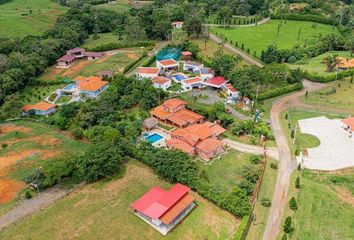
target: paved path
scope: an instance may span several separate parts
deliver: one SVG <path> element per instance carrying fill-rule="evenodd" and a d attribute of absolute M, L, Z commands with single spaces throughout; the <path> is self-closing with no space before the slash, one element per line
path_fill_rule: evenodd
<path fill-rule="evenodd" d="M 65 190 L 58 187 L 53 187 L 43 192 L 39 195 L 31 199 L 22 201 L 20 205 L 14 208 L 5 214 L 0 217 L 0 230 L 14 223 L 20 219 L 26 216 L 49 206 L 60 199 L 66 195 L 71 191 Z"/>
<path fill-rule="evenodd" d="M 227 25 L 227 27 L 235 28 L 250 27 L 256 26 L 256 24 L 254 23 L 250 24 L 238 25 Z M 261 20 L 262 21 L 257 22 L 257 26 L 260 25 L 261 25 L 268 22 L 269 20 L 270 22 L 270 18 L 265 18 Z M 218 24 L 206 24 L 207 26 L 212 27 L 221 27 L 224 25 Z"/>
<path fill-rule="evenodd" d="M 277 160 L 279 159 L 278 150 L 276 147 L 267 147 L 265 150 L 263 147 L 252 145 L 250 145 L 235 141 L 228 139 L 224 139 L 223 142 L 229 146 L 229 147 L 241 152 L 254 154 L 257 155 L 264 155 L 265 152 L 267 157 L 268 156 L 272 158 Z"/>
<path fill-rule="evenodd" d="M 224 49 L 225 48 L 231 52 L 240 56 L 246 61 L 251 64 L 255 65 L 259 67 L 263 67 L 264 65 L 258 60 L 242 51 L 236 48 L 228 43 L 225 43 L 224 45 Z M 210 33 L 209 36 L 211 40 L 216 42 L 219 43 L 223 42 L 223 40 L 219 38 L 219 37 L 212 33 Z"/>
<path fill-rule="evenodd" d="M 272 130 L 277 144 L 279 155 L 279 173 L 276 184 L 271 207 L 268 218 L 266 227 L 263 236 L 263 240 L 274 240 L 279 233 L 281 220 L 286 204 L 286 197 L 289 185 L 290 177 L 293 170 L 296 169 L 296 160 L 291 159 L 290 149 L 282 128 L 279 115 L 284 110 L 294 106 L 300 97 L 305 94 L 306 90 L 310 92 L 315 91 L 325 86 L 324 84 L 315 83 L 305 80 L 304 81 L 304 88 L 303 90 L 279 99 L 275 101 L 271 110 L 271 118 L 270 118 Z"/>

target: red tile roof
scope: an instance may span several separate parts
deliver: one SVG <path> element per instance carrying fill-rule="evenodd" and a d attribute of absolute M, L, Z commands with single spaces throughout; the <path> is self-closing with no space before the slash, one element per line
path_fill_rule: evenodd
<path fill-rule="evenodd" d="M 207 138 L 199 143 L 196 147 L 198 149 L 199 149 L 204 152 L 209 153 L 213 152 L 223 146 L 222 141 L 221 141 L 217 139 Z"/>
<path fill-rule="evenodd" d="M 67 54 L 69 55 L 74 53 L 85 52 L 85 49 L 77 47 L 78 48 L 74 48 L 66 51 Z"/>
<path fill-rule="evenodd" d="M 162 104 L 164 107 L 170 110 L 173 110 L 177 108 L 181 105 L 185 105 L 188 104 L 184 101 L 178 98 L 173 98 L 169 99 Z"/>
<path fill-rule="evenodd" d="M 170 79 L 160 76 L 155 76 L 157 77 L 152 78 L 152 82 L 158 84 L 164 84 L 171 81 Z"/>
<path fill-rule="evenodd" d="M 53 104 L 45 102 L 42 102 L 32 105 L 29 104 L 24 106 L 22 109 L 24 111 L 35 110 L 46 111 L 50 109 L 55 107 L 55 104 Z"/>
<path fill-rule="evenodd" d="M 101 52 L 86 52 L 83 54 L 87 57 L 102 57 L 103 55 L 103 53 Z"/>
<path fill-rule="evenodd" d="M 189 56 L 193 55 L 193 53 L 189 51 L 185 51 L 181 52 L 181 55 L 185 56 Z"/>
<path fill-rule="evenodd" d="M 187 194 L 184 196 L 175 204 L 164 214 L 160 217 L 160 219 L 163 223 L 167 225 L 171 223 L 178 215 L 192 203 L 195 199 L 191 194 Z"/>
<path fill-rule="evenodd" d="M 235 93 L 233 92 L 237 92 L 237 91 L 233 86 L 231 83 L 226 84 L 225 86 L 229 91 Z"/>
<path fill-rule="evenodd" d="M 201 78 L 199 77 L 192 77 L 194 78 L 190 78 L 183 80 L 183 82 L 181 83 L 186 84 L 193 84 L 201 82 L 203 82 Z"/>
<path fill-rule="evenodd" d="M 204 83 L 207 85 L 218 88 L 221 88 L 226 82 L 227 84 L 227 80 L 223 77 L 219 76 L 217 77 L 215 77 L 205 81 Z"/>
<path fill-rule="evenodd" d="M 59 62 L 59 61 L 66 62 L 71 62 L 76 59 L 75 56 L 69 55 L 65 55 L 61 57 L 56 61 Z"/>
<path fill-rule="evenodd" d="M 158 74 L 159 70 L 158 68 L 146 67 L 139 67 L 136 72 L 136 73 L 141 74 Z"/>
<path fill-rule="evenodd" d="M 153 188 L 145 194 L 139 199 L 133 203 L 131 207 L 137 211 L 141 212 L 147 216 L 153 219 L 158 219 L 169 210 L 190 191 L 190 188 L 181 184 L 177 183 L 177 184 L 173 186 L 170 190 L 166 191 L 158 187 Z M 180 210 L 183 211 L 184 209 Z"/>
<path fill-rule="evenodd" d="M 179 65 L 178 62 L 173 59 L 166 59 L 168 60 L 163 60 L 159 61 L 160 64 L 165 67 Z"/>
<path fill-rule="evenodd" d="M 106 81 L 89 80 L 87 81 L 83 81 L 79 82 L 78 87 L 79 90 L 87 91 L 91 91 L 94 92 L 98 90 L 104 86 L 108 84 L 108 82 Z"/>
<path fill-rule="evenodd" d="M 166 141 L 166 145 L 170 148 L 179 150 L 188 154 L 192 156 L 194 155 L 194 147 L 193 147 L 186 142 L 182 140 L 175 138 L 173 138 Z"/>
<path fill-rule="evenodd" d="M 340 120 L 347 125 L 350 126 L 351 129 L 354 130 L 354 117 L 350 117 Z"/>

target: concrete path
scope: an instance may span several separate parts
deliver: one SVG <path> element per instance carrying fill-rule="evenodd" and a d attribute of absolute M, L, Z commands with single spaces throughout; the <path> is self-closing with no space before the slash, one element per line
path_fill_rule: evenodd
<path fill-rule="evenodd" d="M 14 223 L 24 217 L 49 206 L 63 197 L 71 191 L 62 189 L 59 187 L 53 187 L 43 192 L 39 195 L 31 199 L 25 200 L 19 205 L 0 217 L 0 230 Z"/>
<path fill-rule="evenodd" d="M 270 157 L 277 160 L 279 159 L 278 150 L 276 147 L 267 147 L 265 150 L 263 147 L 252 145 L 250 145 L 235 141 L 228 139 L 223 139 L 224 144 L 228 145 L 231 148 L 241 152 L 254 154 L 257 155 L 264 155 L 265 152 L 266 156 Z"/>
<path fill-rule="evenodd" d="M 279 155 L 279 173 L 272 201 L 272 205 L 269 214 L 266 227 L 263 236 L 262 240 L 274 240 L 278 236 L 281 227 L 280 225 L 286 203 L 287 198 L 286 198 L 289 186 L 290 177 L 293 170 L 296 169 L 296 160 L 292 159 L 290 149 L 285 135 L 281 126 L 280 113 L 286 109 L 293 107 L 300 96 L 304 95 L 306 91 L 315 91 L 325 86 L 325 85 L 304 80 L 304 89 L 300 91 L 279 99 L 275 101 L 271 110 L 271 118 L 270 118 L 272 130 L 277 144 Z"/>
<path fill-rule="evenodd" d="M 251 64 L 255 65 L 259 67 L 263 67 L 264 65 L 257 59 L 238 49 L 228 43 L 226 43 L 224 44 L 224 48 L 225 48 L 231 52 L 240 56 L 246 61 Z M 211 40 L 217 42 L 215 43 L 219 43 L 223 42 L 223 40 L 219 38 L 219 37 L 212 33 L 210 33 L 209 36 Z"/>

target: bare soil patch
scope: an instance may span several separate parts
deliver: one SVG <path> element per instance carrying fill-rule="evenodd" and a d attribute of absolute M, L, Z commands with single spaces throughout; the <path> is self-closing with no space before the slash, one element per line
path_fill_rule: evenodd
<path fill-rule="evenodd" d="M 131 52 L 126 52 L 128 53 L 125 53 L 128 58 L 131 59 L 137 59 L 138 57 L 139 56 L 135 53 Z"/>
<path fill-rule="evenodd" d="M 32 130 L 29 128 L 24 127 L 22 126 L 18 126 L 11 124 L 6 124 L 8 125 L 4 125 L 0 126 L 0 137 L 2 134 L 6 134 L 8 133 L 17 131 L 19 132 L 26 133 L 30 133 Z"/>
<path fill-rule="evenodd" d="M 17 192 L 24 188 L 26 184 L 22 181 L 17 181 L 9 179 L 0 179 L 0 204 L 3 204 L 8 202 L 15 198 L 17 194 Z"/>
<path fill-rule="evenodd" d="M 340 186 L 338 186 L 337 188 L 336 186 L 336 191 L 338 196 L 340 200 L 351 205 L 353 208 L 354 206 L 354 197 L 349 190 L 344 187 Z"/>
<path fill-rule="evenodd" d="M 76 73 L 82 69 L 84 67 L 90 63 L 91 62 L 87 60 L 83 60 L 85 61 L 82 61 L 77 64 L 76 64 L 68 69 L 64 72 L 63 71 L 62 76 L 70 76 Z"/>
<path fill-rule="evenodd" d="M 3 141 L 6 143 L 10 146 L 17 143 L 25 141 L 28 142 L 35 142 L 43 146 L 56 146 L 61 144 L 62 142 L 62 141 L 56 138 L 49 136 L 36 136 L 32 137 L 29 137 L 13 139 L 8 141 Z"/>

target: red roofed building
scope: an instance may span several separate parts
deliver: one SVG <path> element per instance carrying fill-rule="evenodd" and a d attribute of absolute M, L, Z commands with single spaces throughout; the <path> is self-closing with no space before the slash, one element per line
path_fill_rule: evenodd
<path fill-rule="evenodd" d="M 84 55 L 88 60 L 96 60 L 101 58 L 104 54 L 101 52 L 85 52 Z"/>
<path fill-rule="evenodd" d="M 164 123 L 181 128 L 181 127 L 185 127 L 193 124 L 200 123 L 204 122 L 204 117 L 196 113 L 185 108 L 186 104 L 183 100 L 177 98 L 173 98 L 166 101 L 161 105 L 152 109 L 150 112 L 151 116 L 155 117 L 155 118 Z"/>
<path fill-rule="evenodd" d="M 68 68 L 77 60 L 75 56 L 67 55 L 65 55 L 61 57 L 57 60 L 57 68 Z"/>
<path fill-rule="evenodd" d="M 193 78 L 186 79 L 181 82 L 182 84 L 182 88 L 185 90 L 193 90 L 195 88 L 201 88 L 203 86 L 203 82 L 205 82 L 199 77 L 191 77 Z"/>
<path fill-rule="evenodd" d="M 53 104 L 45 102 L 41 102 L 33 105 L 26 105 L 22 108 L 23 112 L 27 114 L 31 112 L 32 110 L 35 115 L 42 115 L 40 116 L 48 115 L 55 112 L 56 110 L 55 108 L 55 104 Z"/>
<path fill-rule="evenodd" d="M 167 191 L 159 187 L 154 187 L 144 194 L 141 198 L 134 202 L 131 206 L 134 210 L 135 214 L 152 226 L 162 234 L 165 235 L 179 223 L 195 206 L 195 199 L 189 192 L 191 188 L 178 183 L 168 190 Z"/>
<path fill-rule="evenodd" d="M 164 60 L 156 61 L 156 64 L 160 71 L 160 73 L 163 73 L 168 72 L 173 70 L 177 71 L 179 67 L 179 63 L 173 59 L 168 59 Z"/>
<path fill-rule="evenodd" d="M 186 61 L 190 60 L 193 54 L 192 52 L 188 51 L 183 51 L 182 53 L 181 51 L 182 58 L 185 62 Z"/>
<path fill-rule="evenodd" d="M 353 132 L 354 132 L 354 117 L 350 117 L 340 120 L 345 124 L 348 129 L 349 130 Z"/>
<path fill-rule="evenodd" d="M 73 79 L 75 82 L 75 86 L 72 91 L 76 91 L 76 90 L 90 98 L 96 98 L 104 91 L 109 87 L 109 85 L 107 81 L 103 81 L 101 77 L 95 76 L 87 77 L 79 76 L 78 76 Z"/>
<path fill-rule="evenodd" d="M 214 88 L 218 88 L 218 89 L 222 88 L 228 81 L 223 77 L 219 76 L 217 77 L 216 77 L 209 79 L 204 82 L 204 85 Z"/>
<path fill-rule="evenodd" d="M 138 67 L 136 71 L 136 74 L 137 78 L 141 79 L 148 78 L 146 79 L 151 79 L 157 77 L 159 73 L 159 68 L 145 67 Z"/>
<path fill-rule="evenodd" d="M 171 88 L 172 83 L 171 79 L 166 78 L 161 76 L 157 76 L 157 77 L 152 78 L 153 85 L 155 88 L 159 88 L 160 89 L 167 90 L 170 86 Z"/>
<path fill-rule="evenodd" d="M 230 98 L 239 98 L 239 91 L 236 90 L 231 83 L 228 83 L 224 85 L 224 88 L 226 92 L 227 97 Z"/>

